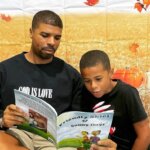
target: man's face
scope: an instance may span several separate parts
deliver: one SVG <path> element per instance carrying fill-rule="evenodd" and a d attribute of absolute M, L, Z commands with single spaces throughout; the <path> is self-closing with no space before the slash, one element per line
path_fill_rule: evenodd
<path fill-rule="evenodd" d="M 39 58 L 44 60 L 45 59 L 53 59 L 51 58 L 55 55 L 54 54 L 58 47 L 59 46 L 61 37 L 62 29 L 56 26 L 51 25 L 42 23 L 35 29 L 34 30 L 30 30 L 31 37 L 32 41 L 32 45 L 31 49 L 34 55 Z"/>
<path fill-rule="evenodd" d="M 104 70 L 102 65 L 100 64 L 97 65 L 92 67 L 88 67 L 81 70 L 81 74 L 83 78 L 84 83 L 87 89 L 94 97 L 99 98 L 103 96 L 105 94 L 111 91 L 112 87 L 112 82 L 111 78 L 112 74 L 112 71 Z"/>

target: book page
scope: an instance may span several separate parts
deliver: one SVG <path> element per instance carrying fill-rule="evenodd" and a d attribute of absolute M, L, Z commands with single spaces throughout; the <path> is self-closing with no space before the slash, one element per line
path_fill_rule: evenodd
<path fill-rule="evenodd" d="M 41 99 L 24 93 L 17 90 L 14 90 L 15 94 L 15 101 L 16 105 L 22 109 L 22 110 L 28 114 L 28 117 L 26 118 L 27 122 L 23 124 L 18 126 L 18 128 L 26 130 L 30 132 L 32 132 L 41 136 L 42 136 L 48 140 L 49 140 L 54 143 L 56 143 L 57 130 L 56 123 L 57 117 L 57 113 L 53 107 Z"/>
<path fill-rule="evenodd" d="M 85 149 L 89 148 L 92 143 L 97 143 L 98 140 L 100 140 L 108 138 L 109 133 L 113 117 L 113 111 L 108 111 L 100 113 L 88 112 L 80 112 L 74 111 L 76 112 L 69 112 L 61 114 L 57 119 L 57 128 L 58 126 L 57 132 L 57 136 L 58 148 L 65 147 L 77 147 L 75 148 L 84 147 Z"/>

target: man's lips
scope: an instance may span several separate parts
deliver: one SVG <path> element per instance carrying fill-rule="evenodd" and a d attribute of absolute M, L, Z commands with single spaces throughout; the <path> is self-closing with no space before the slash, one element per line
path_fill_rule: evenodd
<path fill-rule="evenodd" d="M 41 51 L 51 53 L 55 51 L 51 49 L 45 49 L 47 50 L 43 50 Z"/>
<path fill-rule="evenodd" d="M 50 51 L 55 51 L 55 48 L 53 47 L 45 47 L 41 49 L 44 51 L 49 51 L 52 52 Z"/>
<path fill-rule="evenodd" d="M 56 51 L 55 50 L 50 48 L 48 49 L 42 49 L 42 53 L 48 54 L 52 54 Z"/>

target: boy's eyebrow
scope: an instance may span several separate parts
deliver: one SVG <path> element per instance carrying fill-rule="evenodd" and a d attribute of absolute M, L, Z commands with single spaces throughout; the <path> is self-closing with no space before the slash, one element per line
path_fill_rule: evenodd
<path fill-rule="evenodd" d="M 94 78 L 102 78 L 104 76 L 101 75 L 97 75 L 99 76 L 94 76 Z M 87 77 L 83 77 L 83 79 L 90 79 Z"/>
<path fill-rule="evenodd" d="M 104 76 L 100 75 L 96 75 L 98 76 L 94 76 L 94 78 L 102 78 Z"/>
<path fill-rule="evenodd" d="M 89 80 L 89 78 L 82 78 L 85 80 Z"/>
<path fill-rule="evenodd" d="M 94 76 L 97 77 L 102 77 L 102 75 L 96 75 L 98 76 Z"/>

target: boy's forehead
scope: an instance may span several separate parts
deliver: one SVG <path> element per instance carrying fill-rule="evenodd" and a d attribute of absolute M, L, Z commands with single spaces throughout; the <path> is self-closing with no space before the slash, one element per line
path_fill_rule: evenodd
<path fill-rule="evenodd" d="M 87 79 L 101 77 L 107 77 L 110 73 L 111 75 L 111 70 L 105 69 L 102 64 L 99 64 L 94 66 L 83 68 L 85 69 L 80 70 L 82 78 Z"/>
<path fill-rule="evenodd" d="M 83 68 L 81 71 L 82 76 L 83 75 L 87 75 L 98 74 L 104 73 L 102 72 L 106 71 L 103 66 L 104 65 L 99 64 L 99 65 L 92 66 Z"/>
<path fill-rule="evenodd" d="M 104 69 L 104 65 L 101 63 L 95 63 L 97 64 L 87 66 L 87 67 L 82 68 L 82 70 L 93 69 Z"/>

